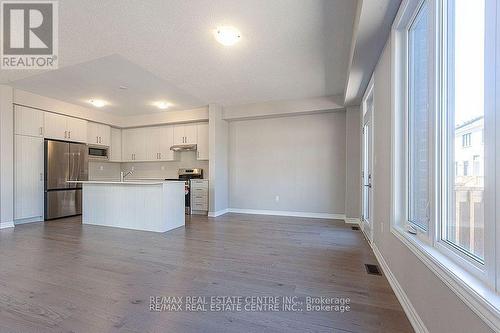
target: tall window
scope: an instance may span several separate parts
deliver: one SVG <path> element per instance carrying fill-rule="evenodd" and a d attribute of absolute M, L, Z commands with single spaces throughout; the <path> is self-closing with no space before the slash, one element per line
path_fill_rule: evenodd
<path fill-rule="evenodd" d="M 450 152 L 445 162 L 451 166 L 463 160 L 463 175 L 456 174 L 453 167 L 448 168 L 443 180 L 444 190 L 448 202 L 442 203 L 446 206 L 442 226 L 442 239 L 480 262 L 484 260 L 484 170 L 479 161 L 484 155 L 484 147 L 479 139 L 482 134 L 484 126 L 485 74 L 485 0 L 456 0 L 447 2 L 446 10 L 445 43 L 446 51 L 444 72 L 447 92 L 446 105 L 446 121 L 444 140 L 445 149 Z M 471 140 L 475 135 L 479 140 Z M 473 162 L 473 172 L 469 168 Z"/>
<path fill-rule="evenodd" d="M 463 301 L 485 316 L 500 309 L 500 180 L 500 142 L 498 135 L 500 124 L 499 102 L 500 86 L 500 58 L 498 54 L 500 39 L 500 0 L 404 0 L 393 25 L 391 42 L 392 52 L 391 60 L 394 77 L 392 88 L 393 105 L 392 124 L 391 217 L 394 234 L 406 244 L 446 282 L 453 280 L 457 283 L 449 286 L 458 294 L 466 296 Z M 493 325 L 500 332 L 500 321 Z"/>
<path fill-rule="evenodd" d="M 409 27 L 408 36 L 409 47 L 408 60 L 409 65 L 408 118 L 409 166 L 408 170 L 409 174 L 408 218 L 410 223 L 426 231 L 428 227 L 430 210 L 429 186 L 430 164 L 429 154 L 430 134 L 429 128 L 430 124 L 428 72 L 429 66 L 429 11 L 427 2 L 424 2 L 414 20 Z"/>

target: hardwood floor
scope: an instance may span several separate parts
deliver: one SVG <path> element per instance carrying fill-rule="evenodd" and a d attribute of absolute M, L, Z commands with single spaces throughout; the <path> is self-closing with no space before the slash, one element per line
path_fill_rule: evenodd
<path fill-rule="evenodd" d="M 413 332 L 410 324 L 384 276 L 367 275 L 364 263 L 378 264 L 360 231 L 354 231 L 342 221 L 298 218 L 228 214 L 215 219 L 195 216 L 188 219 L 186 227 L 160 234 L 86 225 L 81 225 L 79 218 L 23 225 L 0 231 L 0 332 L 277 332 Z M 337 312 L 154 312 L 150 311 L 150 296 L 299 296 L 349 297 L 351 310 L 343 313 Z"/>

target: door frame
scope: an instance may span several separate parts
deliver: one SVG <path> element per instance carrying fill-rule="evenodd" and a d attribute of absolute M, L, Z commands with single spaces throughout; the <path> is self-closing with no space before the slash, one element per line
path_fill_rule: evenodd
<path fill-rule="evenodd" d="M 360 226 L 362 230 L 369 242 L 373 242 L 373 236 L 374 224 L 373 217 L 374 197 L 373 193 L 374 173 L 374 115 L 374 87 L 373 76 L 368 85 L 362 100 L 361 132 L 361 213 Z M 368 218 L 365 218 L 365 204 L 368 204 Z M 365 191 L 368 191 L 368 202 L 366 203 Z"/>

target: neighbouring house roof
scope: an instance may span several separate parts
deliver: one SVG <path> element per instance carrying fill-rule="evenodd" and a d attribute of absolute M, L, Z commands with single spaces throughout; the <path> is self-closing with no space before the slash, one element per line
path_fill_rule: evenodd
<path fill-rule="evenodd" d="M 481 116 L 474 118 L 456 126 L 455 129 L 457 130 L 474 123 L 478 121 L 483 119 L 484 117 L 485 116 Z"/>

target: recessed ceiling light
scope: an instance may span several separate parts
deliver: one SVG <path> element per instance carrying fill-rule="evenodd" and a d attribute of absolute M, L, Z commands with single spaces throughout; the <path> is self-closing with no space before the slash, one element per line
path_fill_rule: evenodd
<path fill-rule="evenodd" d="M 121 90 L 125 90 L 129 88 L 128 87 L 123 85 L 119 86 L 120 91 Z"/>
<path fill-rule="evenodd" d="M 106 101 L 98 99 L 90 99 L 92 100 L 87 101 L 91 104 L 96 107 L 100 107 L 99 108 L 104 106 L 108 104 Z"/>
<path fill-rule="evenodd" d="M 220 26 L 222 27 L 218 27 L 215 31 L 215 37 L 218 42 L 226 46 L 231 46 L 238 42 L 240 40 L 241 36 L 240 32 L 235 28 L 230 26 Z"/>
<path fill-rule="evenodd" d="M 172 105 L 171 103 L 164 101 L 156 101 L 158 102 L 154 102 L 153 105 L 160 109 L 166 109 Z"/>

